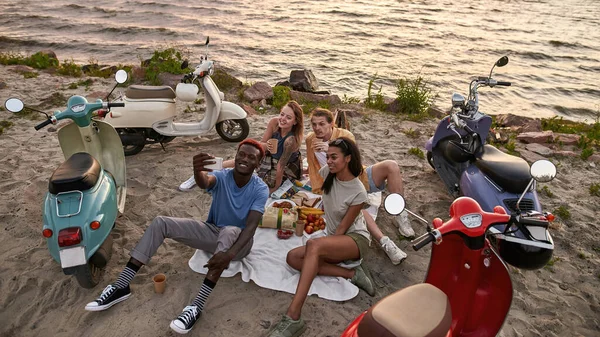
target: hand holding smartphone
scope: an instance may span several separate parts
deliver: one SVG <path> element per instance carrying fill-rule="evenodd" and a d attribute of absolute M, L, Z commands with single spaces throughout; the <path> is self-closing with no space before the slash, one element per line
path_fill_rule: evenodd
<path fill-rule="evenodd" d="M 223 167 L 223 158 L 221 157 L 216 157 L 212 159 L 216 163 L 204 166 L 205 168 L 210 169 L 214 171 L 217 170 L 221 170 Z"/>

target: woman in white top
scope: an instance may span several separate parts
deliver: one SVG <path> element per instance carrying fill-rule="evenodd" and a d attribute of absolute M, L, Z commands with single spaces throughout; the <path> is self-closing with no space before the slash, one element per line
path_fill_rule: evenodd
<path fill-rule="evenodd" d="M 361 212 L 367 201 L 367 194 L 363 184 L 358 178 L 363 169 L 358 148 L 351 140 L 343 137 L 330 142 L 327 154 L 327 165 L 320 169 L 319 174 L 324 178 L 322 199 L 324 206 L 327 236 L 307 241 L 305 246 L 295 248 L 287 254 L 287 263 L 292 267 L 300 271 L 300 278 L 296 292 L 286 313 L 281 320 L 270 333 L 268 337 L 291 336 L 299 336 L 306 328 L 304 321 L 300 318 L 302 307 L 306 299 L 312 282 L 317 275 L 333 276 L 346 278 L 373 297 L 375 291 L 373 283 L 361 266 L 351 269 L 342 268 L 336 264 L 344 261 L 361 259 L 369 244 L 370 236 Z"/>

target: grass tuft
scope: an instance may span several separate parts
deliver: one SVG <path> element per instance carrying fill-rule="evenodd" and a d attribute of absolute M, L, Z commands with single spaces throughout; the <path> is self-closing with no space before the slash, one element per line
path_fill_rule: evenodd
<path fill-rule="evenodd" d="M 397 81 L 396 88 L 396 93 L 399 106 L 399 112 L 404 114 L 421 116 L 426 115 L 429 108 L 433 102 L 435 97 L 422 76 L 418 75 L 415 79 L 404 78 Z"/>
<path fill-rule="evenodd" d="M 367 96 L 364 101 L 365 107 L 382 111 L 385 111 L 386 105 L 384 101 L 384 97 L 382 93 L 382 87 L 380 86 L 378 91 L 374 94 L 374 83 L 377 78 L 377 73 L 368 81 L 368 89 Z"/>
<path fill-rule="evenodd" d="M 600 197 L 600 183 L 592 183 L 590 186 L 589 191 L 592 196 Z"/>
<path fill-rule="evenodd" d="M 412 147 L 414 148 L 410 148 L 408 152 L 409 154 L 414 155 L 422 159 L 426 158 L 423 152 L 420 148 Z"/>
<path fill-rule="evenodd" d="M 2 120 L 1 122 L 0 120 L 0 135 L 3 134 L 4 131 L 10 128 L 13 124 L 12 122 L 6 120 Z"/>
<path fill-rule="evenodd" d="M 290 88 L 286 86 L 276 86 L 274 87 L 273 88 L 273 93 L 272 104 L 275 108 L 280 109 L 289 101 L 291 100 L 290 93 Z"/>
<path fill-rule="evenodd" d="M 555 209 L 553 213 L 561 218 L 561 219 L 566 220 L 570 219 L 570 212 L 566 206 L 562 205 Z"/>
<path fill-rule="evenodd" d="M 184 59 L 184 52 L 174 47 L 170 47 L 162 50 L 155 50 L 152 57 L 148 60 L 147 64 L 144 64 L 145 68 L 145 79 L 155 86 L 161 84 L 158 76 L 160 73 L 167 72 L 173 74 L 184 74 L 190 71 L 190 68 L 181 69 L 181 65 Z"/>

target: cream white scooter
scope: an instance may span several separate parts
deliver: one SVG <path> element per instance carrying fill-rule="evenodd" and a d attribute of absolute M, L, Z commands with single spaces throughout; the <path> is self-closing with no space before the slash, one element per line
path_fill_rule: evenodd
<path fill-rule="evenodd" d="M 109 123 L 117 130 L 123 144 L 125 155 L 133 155 L 138 153 L 144 148 L 145 144 L 158 143 L 163 144 L 169 142 L 178 136 L 197 136 L 206 134 L 215 128 L 220 137 L 229 142 L 238 142 L 246 138 L 249 133 L 249 125 L 246 119 L 247 115 L 243 109 L 234 103 L 224 101 L 224 94 L 218 88 L 210 76 L 214 73 L 214 62 L 208 59 L 208 51 L 209 37 L 205 44 L 207 50 L 206 55 L 201 56 L 200 63 L 193 72 L 183 76 L 182 83 L 178 84 L 175 92 L 170 86 L 154 86 L 132 85 L 126 91 L 124 96 L 118 98 L 115 102 L 122 102 L 126 103 L 124 108 L 113 108 L 111 112 L 106 114 L 104 121 Z M 203 89 L 206 106 L 204 118 L 198 122 L 175 122 L 176 112 L 176 99 L 184 101 L 195 101 L 198 94 L 198 82 Z M 183 61 L 182 68 L 187 68 L 187 61 Z"/>

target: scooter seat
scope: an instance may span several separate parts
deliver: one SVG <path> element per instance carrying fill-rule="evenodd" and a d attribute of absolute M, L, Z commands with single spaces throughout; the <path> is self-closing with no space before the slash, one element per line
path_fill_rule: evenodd
<path fill-rule="evenodd" d="M 445 293 L 436 287 L 428 283 L 421 283 L 395 292 L 385 297 L 369 309 L 358 326 L 358 336 L 363 337 L 442 337 L 447 335 L 452 323 L 451 305 Z"/>
<path fill-rule="evenodd" d="M 531 178 L 528 164 L 524 159 L 507 154 L 490 145 L 486 144 L 480 157 L 475 161 L 475 165 L 494 182 L 506 191 L 510 193 L 522 193 L 528 185 Z"/>
<path fill-rule="evenodd" d="M 173 89 L 169 86 L 152 86 L 136 85 L 132 85 L 127 88 L 125 95 L 129 98 L 134 99 L 153 99 L 160 98 L 175 99 L 176 95 Z"/>
<path fill-rule="evenodd" d="M 101 165 L 96 159 L 86 152 L 80 152 L 72 155 L 69 159 L 64 162 L 55 170 L 50 178 L 49 185 L 49 192 L 53 194 L 77 190 L 82 191 L 92 188 L 97 182 L 100 175 Z"/>

